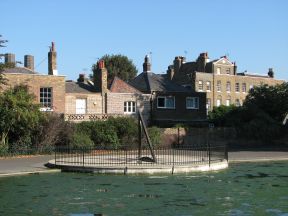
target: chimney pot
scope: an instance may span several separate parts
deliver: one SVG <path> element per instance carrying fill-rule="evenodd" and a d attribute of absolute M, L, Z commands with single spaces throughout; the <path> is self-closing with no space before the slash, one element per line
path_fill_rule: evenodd
<path fill-rule="evenodd" d="M 34 71 L 34 56 L 30 55 L 25 55 L 24 58 L 24 67 L 25 67 L 33 71 Z"/>
<path fill-rule="evenodd" d="M 5 56 L 5 63 L 11 63 L 15 64 L 16 63 L 15 58 L 15 54 L 10 53 L 6 53 Z"/>
<path fill-rule="evenodd" d="M 84 82 L 85 80 L 85 74 L 79 74 L 79 78 L 76 80 L 79 82 Z"/>
<path fill-rule="evenodd" d="M 151 65 L 149 55 L 146 55 L 144 59 L 143 68 L 143 72 L 150 72 L 151 70 Z"/>

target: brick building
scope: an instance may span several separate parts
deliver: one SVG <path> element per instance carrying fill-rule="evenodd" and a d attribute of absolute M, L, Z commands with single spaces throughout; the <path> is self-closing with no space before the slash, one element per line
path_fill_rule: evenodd
<path fill-rule="evenodd" d="M 153 124 L 160 125 L 173 125 L 177 123 L 187 123 L 191 124 L 197 122 L 202 122 L 206 120 L 206 109 L 205 105 L 206 101 L 206 92 L 196 92 L 186 88 L 171 81 L 166 74 L 156 74 L 151 71 L 151 64 L 147 55 L 143 64 L 143 72 L 133 79 L 129 84 L 136 88 L 144 94 L 150 95 L 151 108 L 151 119 Z"/>
<path fill-rule="evenodd" d="M 144 94 L 116 76 L 109 87 L 107 81 L 107 70 L 104 61 L 99 61 L 97 64 L 97 68 L 93 75 L 93 81 L 88 79 L 81 73 L 77 82 L 70 81 L 66 82 L 66 93 L 65 116 L 67 120 L 79 121 L 105 119 L 111 116 L 136 116 L 137 112 L 140 110 L 144 118 L 148 123 L 150 116 L 150 95 Z"/>
<path fill-rule="evenodd" d="M 175 58 L 173 64 L 168 67 L 167 74 L 170 80 L 174 81 L 174 82 L 198 92 L 207 92 L 206 104 L 207 110 L 212 110 L 214 106 L 227 105 L 234 104 L 238 106 L 242 105 L 250 89 L 254 87 L 263 84 L 274 85 L 283 83 L 285 81 L 274 79 L 274 74 L 273 69 L 270 68 L 267 75 L 260 75 L 245 73 L 237 73 L 237 67 L 235 62 L 231 62 L 226 56 L 220 58 L 212 61 L 208 58 L 208 53 L 201 53 L 195 62 L 186 62 L 185 57 L 179 56 Z"/>
<path fill-rule="evenodd" d="M 15 65 L 15 68 L 4 69 L 3 73 L 6 80 L 7 84 L 2 86 L 3 90 L 13 87 L 17 85 L 23 84 L 28 86 L 29 91 L 35 95 L 35 103 L 39 103 L 42 111 L 54 111 L 58 113 L 65 113 L 65 76 L 61 76 L 57 75 L 57 71 L 56 58 L 56 52 L 54 43 L 53 42 L 48 55 L 48 64 L 52 71 L 49 75 L 45 75 L 38 73 L 34 70 L 34 57 L 30 55 L 24 55 L 24 67 L 17 67 L 15 60 L 15 55 L 9 53 L 5 54 L 5 63 L 11 63 Z M 53 64 L 50 63 L 53 62 Z"/>

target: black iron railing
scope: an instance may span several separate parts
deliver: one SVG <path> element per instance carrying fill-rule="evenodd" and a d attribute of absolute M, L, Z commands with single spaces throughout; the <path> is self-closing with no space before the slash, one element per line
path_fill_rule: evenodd
<path fill-rule="evenodd" d="M 154 149 L 154 153 L 158 162 L 154 162 L 150 149 L 142 149 L 140 156 L 138 149 L 122 149 L 114 150 L 102 148 L 80 148 L 56 147 L 55 150 L 55 165 L 65 165 L 89 167 L 96 166 L 131 165 L 145 166 L 146 165 L 178 165 L 201 164 L 209 164 L 213 162 L 226 160 L 228 161 L 227 149 L 225 145 L 209 146 L 211 145 L 188 146 L 178 145 L 180 146 L 174 146 L 170 148 L 162 148 Z"/>

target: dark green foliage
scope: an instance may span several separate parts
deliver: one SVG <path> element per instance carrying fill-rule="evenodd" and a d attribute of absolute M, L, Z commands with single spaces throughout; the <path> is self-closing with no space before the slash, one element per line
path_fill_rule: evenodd
<path fill-rule="evenodd" d="M 6 79 L 4 74 L 3 73 L 4 69 L 8 68 L 12 68 L 15 67 L 15 64 L 11 63 L 0 63 L 0 91 L 2 88 L 1 84 L 2 85 L 6 85 L 7 83 L 7 79 Z"/>
<path fill-rule="evenodd" d="M 238 137 L 259 140 L 270 145 L 273 140 L 283 137 L 288 130 L 281 124 L 288 111 L 288 83 L 282 83 L 284 84 L 273 86 L 264 85 L 255 88 L 251 91 L 249 93 L 242 107 L 224 107 L 226 106 L 215 107 L 209 115 L 209 119 L 217 126 L 228 127 L 232 126 L 237 130 Z"/>
<path fill-rule="evenodd" d="M 261 140 L 266 144 L 270 144 L 273 140 L 274 139 L 280 136 L 282 131 L 282 126 L 267 114 L 265 112 L 259 111 L 254 117 L 249 120 L 251 121 L 244 122 L 242 121 L 243 124 L 238 126 L 239 129 L 238 132 L 241 137 L 244 137 L 257 140 Z M 243 114 L 245 114 L 244 111 Z"/>
<path fill-rule="evenodd" d="M 161 141 L 161 129 L 155 126 L 148 128 L 148 133 L 153 146 L 153 148 L 158 149 L 156 148 L 160 147 Z"/>
<path fill-rule="evenodd" d="M 263 85 L 259 87 L 254 88 L 253 90 L 249 92 L 244 103 L 244 107 L 246 107 L 249 109 L 253 109 L 262 110 L 266 113 L 277 122 L 282 122 L 288 112 L 288 84 L 287 82 L 283 83 L 284 84 L 273 86 Z"/>
<path fill-rule="evenodd" d="M 16 86 L 15 88 L 7 90 L 2 94 L 0 96 L 0 142 L 3 146 L 9 139 L 9 143 L 12 145 L 19 143 L 23 143 L 24 139 L 28 146 L 32 145 L 31 144 L 31 139 L 27 137 L 32 136 L 32 135 L 39 123 L 43 117 L 43 114 L 39 110 L 39 106 L 33 103 L 34 97 L 33 95 L 29 94 L 26 86 Z"/>
<path fill-rule="evenodd" d="M 90 137 L 90 138 L 93 142 L 95 146 L 96 147 L 111 148 L 115 148 L 119 147 L 119 139 L 118 139 L 116 131 L 113 125 L 109 125 L 106 121 L 96 121 L 92 122 L 82 122 L 76 125 L 76 132 L 78 133 L 85 134 Z"/>
<path fill-rule="evenodd" d="M 232 106 L 226 106 L 222 105 L 218 107 L 214 107 L 213 111 L 209 112 L 209 113 L 208 117 L 210 121 L 212 121 L 215 125 L 216 126 L 230 126 L 228 125 L 233 124 L 231 121 L 231 117 L 236 113 L 238 108 L 236 106 L 230 105 Z"/>
<path fill-rule="evenodd" d="M 137 71 L 136 67 L 131 60 L 127 57 L 123 55 L 117 54 L 119 55 L 104 55 L 100 60 L 104 60 L 108 73 L 108 83 L 112 83 L 111 82 L 115 76 L 116 76 L 125 81 L 128 81 L 132 79 L 136 76 L 138 71 Z M 92 65 L 92 71 L 95 71 L 97 68 L 97 64 Z"/>
<path fill-rule="evenodd" d="M 88 149 L 88 150 L 93 148 L 94 147 L 94 143 L 93 142 L 90 138 L 90 136 L 84 133 L 75 132 L 72 136 L 71 145 L 69 145 L 73 148 L 82 149 Z"/>
<path fill-rule="evenodd" d="M 131 118 L 121 117 L 117 118 L 110 118 L 106 121 L 82 122 L 76 125 L 76 129 L 77 133 L 87 134 L 93 142 L 96 147 L 111 149 L 115 149 L 124 148 L 132 146 L 136 142 L 137 136 L 137 124 L 135 120 Z"/>
<path fill-rule="evenodd" d="M 106 124 L 113 125 L 116 131 L 117 136 L 122 147 L 128 147 L 137 142 L 138 136 L 137 138 L 138 131 L 138 127 L 137 123 L 134 118 L 120 117 L 116 118 L 109 118 Z"/>
<path fill-rule="evenodd" d="M 39 106 L 34 103 L 34 95 L 28 93 L 27 86 L 16 86 L 15 88 L 4 91 L 0 96 L 0 153 L 12 152 L 17 154 L 19 152 L 31 151 L 31 149 L 36 152 L 49 152 L 53 151 L 55 145 L 67 145 L 70 143 L 73 132 L 73 125 L 68 122 L 65 122 L 62 115 L 51 113 L 44 113 L 39 111 Z"/>

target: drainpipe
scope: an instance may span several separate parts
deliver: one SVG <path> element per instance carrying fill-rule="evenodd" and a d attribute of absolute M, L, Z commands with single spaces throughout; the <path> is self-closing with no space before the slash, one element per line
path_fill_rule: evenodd
<path fill-rule="evenodd" d="M 213 107 L 211 107 L 213 111 L 213 109 L 215 101 L 215 73 L 214 68 L 215 70 L 214 64 L 212 64 L 213 70 L 212 68 L 212 73 L 213 79 L 212 80 L 213 84 L 212 82 L 213 89 L 212 94 L 212 103 L 211 106 Z M 206 97 L 207 99 L 207 96 Z"/>
<path fill-rule="evenodd" d="M 153 108 L 154 99 L 153 94 L 154 96 L 155 92 L 151 92 L 150 99 L 150 119 L 152 123 L 153 121 L 153 110 L 154 106 Z"/>

